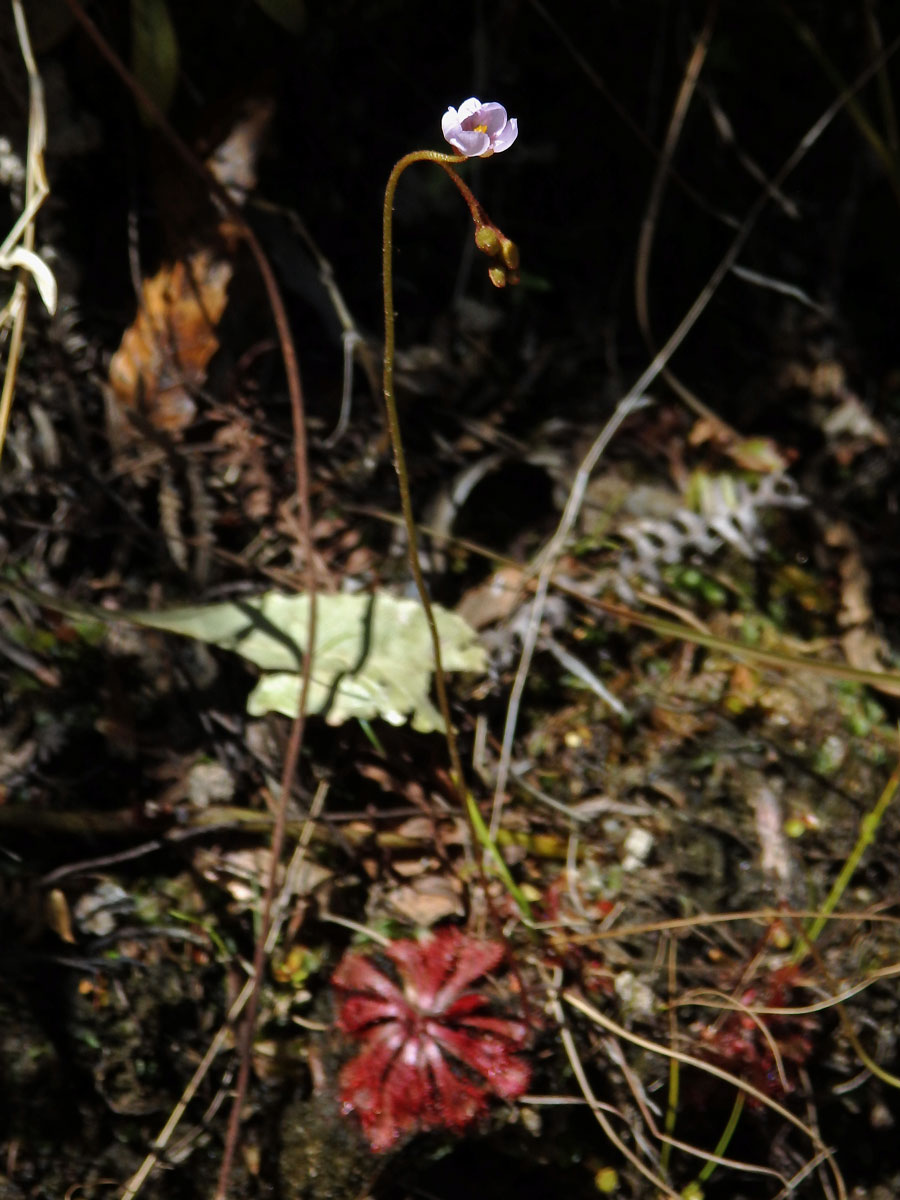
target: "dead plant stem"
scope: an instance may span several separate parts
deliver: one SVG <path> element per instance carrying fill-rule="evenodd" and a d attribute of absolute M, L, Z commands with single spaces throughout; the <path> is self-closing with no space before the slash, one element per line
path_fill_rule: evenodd
<path fill-rule="evenodd" d="M 272 834 L 271 858 L 255 949 L 250 993 L 240 1041 L 241 1058 L 214 1200 L 225 1200 L 239 1132 L 241 1112 L 249 1078 L 251 1050 L 279 864 L 285 838 L 286 812 L 303 742 L 306 703 L 316 631 L 316 575 L 313 548 L 304 400 L 297 356 L 286 309 L 271 266 L 257 238 L 230 195 L 181 138 L 85 12 L 79 0 L 65 0 L 75 18 L 187 168 L 201 178 L 238 227 L 260 272 L 275 324 L 284 365 L 292 417 L 295 481 L 301 548 L 304 561 L 310 609 L 308 638 L 303 655 L 303 667 L 298 706 L 285 753 L 275 823 Z"/>

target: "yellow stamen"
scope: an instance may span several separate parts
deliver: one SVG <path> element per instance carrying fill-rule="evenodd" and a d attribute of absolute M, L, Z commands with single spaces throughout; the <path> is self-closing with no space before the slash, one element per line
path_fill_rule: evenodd
<path fill-rule="evenodd" d="M 487 134 L 487 128 L 486 124 L 481 124 L 476 126 L 475 126 L 473 131 Z"/>

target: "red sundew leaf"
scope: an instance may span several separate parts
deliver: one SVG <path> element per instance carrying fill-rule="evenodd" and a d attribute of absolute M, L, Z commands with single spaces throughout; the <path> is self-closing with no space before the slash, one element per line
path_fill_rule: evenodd
<path fill-rule="evenodd" d="M 442 1011 L 455 1000 L 459 999 L 463 991 L 468 984 L 481 977 L 498 965 L 504 954 L 504 948 L 501 943 L 467 940 L 459 949 L 459 955 L 455 969 L 438 994 L 435 1001 L 435 1009 Z"/>
<path fill-rule="evenodd" d="M 398 1051 L 398 1047 L 391 1038 L 380 1043 L 370 1041 L 365 1051 L 344 1066 L 340 1074 L 341 1101 L 345 1110 L 356 1110 L 362 1114 L 373 1111 L 380 1103 L 387 1071 Z"/>
<path fill-rule="evenodd" d="M 361 995 L 352 995 L 342 1000 L 337 1022 L 338 1027 L 343 1033 L 356 1034 L 370 1026 L 392 1019 L 403 1020 L 405 1011 L 399 1002 Z"/>
<path fill-rule="evenodd" d="M 444 1059 L 438 1047 L 432 1043 L 428 1048 L 428 1060 L 435 1085 L 435 1102 L 432 1113 L 422 1122 L 432 1128 L 445 1127 L 460 1131 L 483 1114 L 487 1106 L 484 1091 L 455 1074 Z"/>
<path fill-rule="evenodd" d="M 396 1056 L 388 1070 L 380 1102 L 395 1115 L 396 1122 L 401 1129 L 413 1128 L 419 1121 L 423 1112 L 427 1112 L 432 1106 L 432 1090 L 430 1077 L 424 1066 L 422 1047 L 416 1044 L 407 1044 L 400 1055 Z"/>
<path fill-rule="evenodd" d="M 429 1024 L 429 1031 L 437 1043 L 470 1069 L 483 1077 L 492 1090 L 510 1099 L 524 1091 L 530 1078 L 530 1072 L 522 1060 L 517 1058 L 508 1043 L 488 1037 L 471 1037 L 459 1031 L 437 1026 L 433 1022 Z"/>
<path fill-rule="evenodd" d="M 386 954 L 396 965 L 404 983 L 404 993 L 421 1008 L 433 1010 L 435 995 L 446 979 L 453 962 L 461 935 L 453 928 L 439 931 L 432 939 L 419 942 L 406 939 L 398 941 L 386 950 Z"/>
<path fill-rule="evenodd" d="M 529 1037 L 529 1028 L 525 1023 L 500 1017 L 474 1015 L 462 1018 L 458 1023 L 464 1031 L 471 1030 L 494 1034 L 511 1042 L 517 1047 L 522 1047 Z"/>
<path fill-rule="evenodd" d="M 355 1113 L 374 1152 L 383 1153 L 405 1135 L 421 1130 L 445 1128 L 458 1132 L 485 1113 L 491 1095 L 511 1100 L 524 1092 L 530 1080 L 530 1067 L 517 1053 L 524 1048 L 530 1030 L 523 1022 L 488 1014 L 488 996 L 465 989 L 498 964 L 505 953 L 502 943 L 473 940 L 452 927 L 420 942 L 404 938 L 387 947 L 384 954 L 395 965 L 403 990 L 363 955 L 348 952 L 335 973 L 334 982 L 340 993 L 337 1027 L 362 1045 L 359 1052 L 340 1072 L 340 1091 L 343 1111 Z"/>
<path fill-rule="evenodd" d="M 423 1061 L 422 1049 L 417 1042 L 407 1043 L 400 1048 L 393 1038 L 366 1050 L 344 1067 L 340 1075 L 342 1105 L 345 1111 L 355 1111 L 373 1150 L 379 1153 L 389 1149 L 403 1134 L 415 1131 L 424 1126 L 423 1115 L 429 1116 L 435 1112 L 432 1083 Z"/>
<path fill-rule="evenodd" d="M 333 976 L 332 981 L 335 986 L 351 992 L 372 992 L 387 999 L 404 1001 L 402 995 L 396 984 L 386 975 L 375 967 L 371 961 L 363 955 L 351 952 L 344 955 Z"/>
<path fill-rule="evenodd" d="M 524 1094 L 528 1089 L 531 1079 L 531 1069 L 528 1063 L 516 1056 L 509 1054 L 502 1063 L 497 1063 L 493 1072 L 487 1077 L 491 1090 L 499 1097 L 506 1100 L 513 1100 Z"/>
<path fill-rule="evenodd" d="M 441 1020 L 451 1024 L 469 1019 L 469 1014 L 475 1013 L 487 1007 L 488 1003 L 487 997 L 480 993 L 470 992 L 465 994 L 445 1008 L 435 1011 L 440 1011 Z"/>

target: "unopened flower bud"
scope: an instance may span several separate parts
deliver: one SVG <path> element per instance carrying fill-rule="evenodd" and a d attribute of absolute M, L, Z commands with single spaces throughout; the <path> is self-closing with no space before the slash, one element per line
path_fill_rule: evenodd
<path fill-rule="evenodd" d="M 501 266 L 494 266 L 489 269 L 488 273 L 491 283 L 498 288 L 502 288 L 506 286 L 507 282 L 507 273 L 505 268 Z"/>
<path fill-rule="evenodd" d="M 503 260 L 507 267 L 513 270 L 517 269 L 520 261 L 519 252 L 517 245 L 509 239 L 503 237 L 500 242 L 500 246 Z"/>
<path fill-rule="evenodd" d="M 496 256 L 501 253 L 502 247 L 501 241 L 495 229 L 488 225 L 483 225 L 478 227 L 475 234 L 475 240 L 477 248 L 481 251 L 492 257 Z"/>

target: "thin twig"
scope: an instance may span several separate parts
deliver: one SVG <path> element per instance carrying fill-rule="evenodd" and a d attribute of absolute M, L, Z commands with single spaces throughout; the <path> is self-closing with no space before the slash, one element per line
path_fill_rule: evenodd
<path fill-rule="evenodd" d="M 271 266 L 258 239 L 226 188 L 218 181 L 170 125 L 165 116 L 124 64 L 77 0 L 65 0 L 76 19 L 162 135 L 190 171 L 199 176 L 232 219 L 251 252 L 264 285 L 277 332 L 284 366 L 292 416 L 295 480 L 301 548 L 303 552 L 309 608 L 309 635 L 304 649 L 297 715 L 292 725 L 284 759 L 278 808 L 272 835 L 270 868 L 264 895 L 260 925 L 254 953 L 254 971 L 240 1047 L 241 1058 L 215 1200 L 224 1200 L 237 1141 L 244 1098 L 249 1078 L 252 1042 L 276 885 L 278 864 L 284 843 L 287 808 L 299 760 L 305 727 L 305 710 L 315 641 L 317 608 L 316 599 L 317 583 L 313 546 L 304 400 L 296 351 L 284 302 Z"/>

